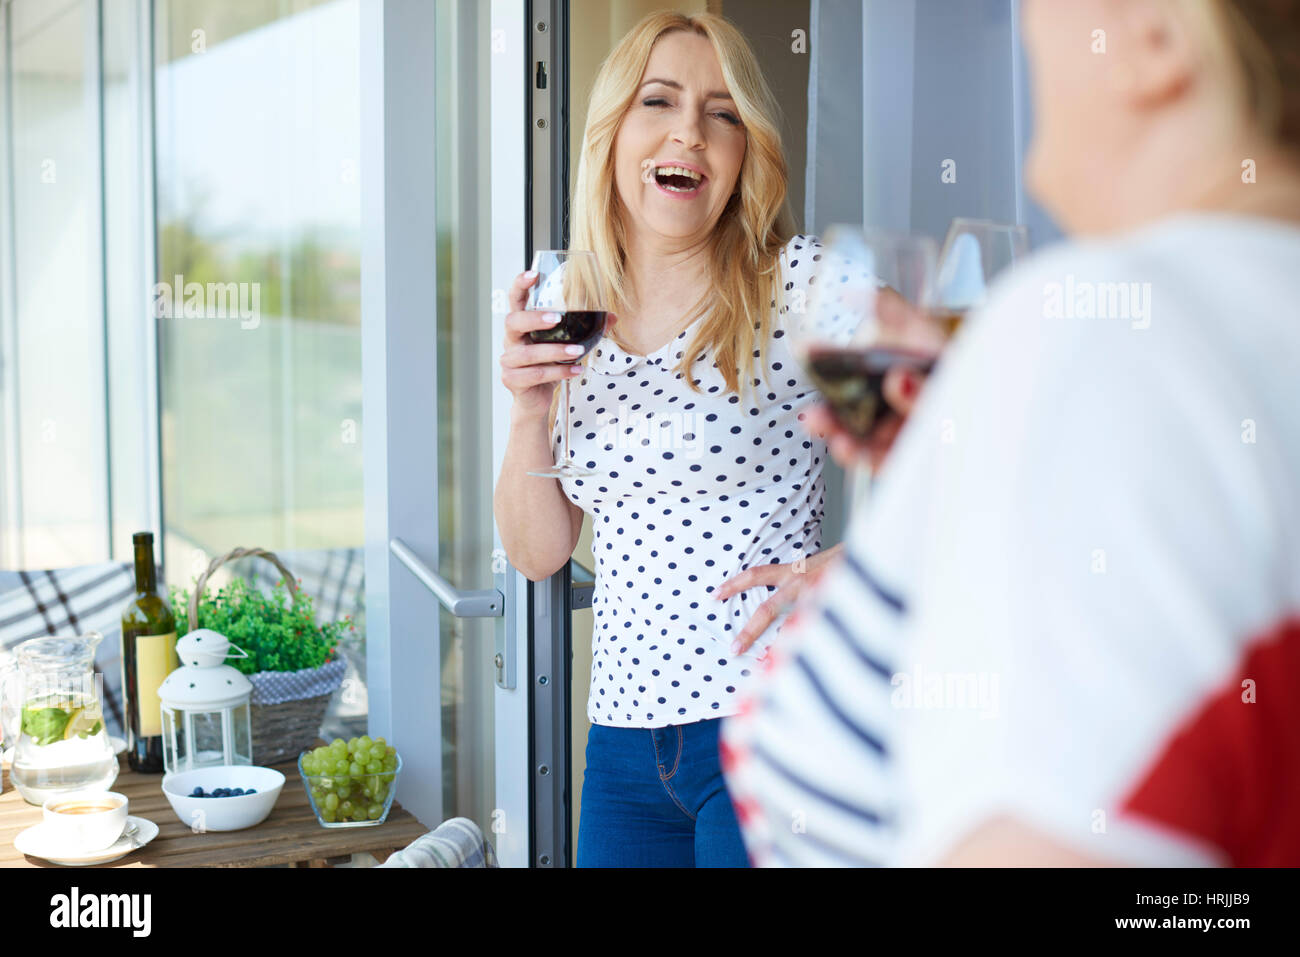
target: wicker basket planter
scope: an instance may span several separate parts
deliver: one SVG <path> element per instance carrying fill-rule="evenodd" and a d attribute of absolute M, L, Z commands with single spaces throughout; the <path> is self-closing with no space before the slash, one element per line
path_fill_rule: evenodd
<path fill-rule="evenodd" d="M 287 672 L 263 671 L 252 674 L 251 717 L 254 765 L 267 766 L 295 759 L 301 752 L 315 745 L 331 697 L 342 683 L 347 664 L 340 651 L 336 650 L 334 659 L 319 667 Z M 282 574 L 292 597 L 297 598 L 297 580 L 276 555 L 262 548 L 236 548 L 212 560 L 196 582 L 189 599 L 188 620 L 190 628 L 198 627 L 198 605 L 210 576 L 225 563 L 247 556 L 259 557 L 271 562 Z"/>

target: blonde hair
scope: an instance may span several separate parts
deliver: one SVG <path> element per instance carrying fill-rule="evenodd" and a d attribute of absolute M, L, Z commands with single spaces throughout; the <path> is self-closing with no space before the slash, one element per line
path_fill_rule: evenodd
<path fill-rule="evenodd" d="M 1260 131 L 1282 148 L 1300 155 L 1300 0 L 1203 0 L 1202 19 L 1210 21 L 1217 40 L 1240 69 L 1245 100 Z"/>
<path fill-rule="evenodd" d="M 738 181 L 738 195 L 731 196 L 711 235 L 709 290 L 690 310 L 692 320 L 703 312 L 712 297 L 713 310 L 684 350 L 677 368 L 693 391 L 699 391 L 689 369 L 706 347 L 711 351 L 730 392 L 740 392 L 753 374 L 755 353 L 765 353 L 771 326 L 771 310 L 780 297 L 780 250 L 796 231 L 787 203 L 788 174 L 779 131 L 780 110 L 745 39 L 729 21 L 712 13 L 689 16 L 673 12 L 656 12 L 645 17 L 624 36 L 600 66 L 590 97 L 571 212 L 571 247 L 594 251 L 600 263 L 612 312 L 618 315 L 631 306 L 626 274 L 626 226 L 614 179 L 613 147 L 621 121 L 636 95 L 655 43 L 666 34 L 683 31 L 706 37 L 712 44 L 748 139 Z M 618 341 L 616 327 L 609 334 Z"/>

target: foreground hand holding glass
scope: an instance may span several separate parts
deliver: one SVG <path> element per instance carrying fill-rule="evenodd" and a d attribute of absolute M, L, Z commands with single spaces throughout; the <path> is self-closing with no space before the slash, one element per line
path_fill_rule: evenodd
<path fill-rule="evenodd" d="M 949 339 L 958 331 L 968 311 L 984 302 L 992 278 L 1028 253 L 1027 232 L 1024 226 L 956 218 L 951 225 L 940 255 L 926 237 L 866 231 L 854 226 L 834 226 L 828 231 L 809 310 L 795 327 L 795 345 L 823 393 L 825 409 L 813 409 L 806 424 L 815 431 L 828 433 L 832 455 L 845 467 L 866 463 L 873 469 L 879 466 L 917 397 L 922 379 L 930 372 Z"/>
<path fill-rule="evenodd" d="M 809 308 L 797 316 L 791 333 L 794 350 L 817 385 L 837 424 L 857 439 L 866 441 L 894 413 L 886 395 L 886 381 L 893 370 L 910 369 L 922 374 L 929 372 L 946 337 L 924 314 L 931 304 L 937 249 L 929 238 L 865 231 L 853 226 L 832 226 L 814 278 Z"/>

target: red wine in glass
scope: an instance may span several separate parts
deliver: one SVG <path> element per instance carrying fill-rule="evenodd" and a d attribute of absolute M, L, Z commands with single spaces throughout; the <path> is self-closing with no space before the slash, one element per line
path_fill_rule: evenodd
<path fill-rule="evenodd" d="M 866 440 L 887 416 L 897 414 L 889 405 L 883 393 L 884 381 L 891 367 L 909 366 L 927 375 L 934 366 L 934 356 L 888 347 L 850 348 L 819 346 L 809 348 L 805 365 L 838 424 L 859 439 Z"/>
<path fill-rule="evenodd" d="M 591 351 L 603 336 L 606 323 L 607 312 L 598 310 L 571 310 L 561 313 L 560 321 L 550 328 L 535 330 L 528 333 L 530 340 L 535 343 L 577 344 L 583 347 L 582 355 L 563 359 L 561 364 L 574 364 Z"/>

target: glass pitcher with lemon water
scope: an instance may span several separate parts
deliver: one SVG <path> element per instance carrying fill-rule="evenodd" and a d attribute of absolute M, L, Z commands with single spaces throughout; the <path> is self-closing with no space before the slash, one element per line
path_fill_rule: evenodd
<path fill-rule="evenodd" d="M 101 708 L 102 681 L 94 672 L 95 651 L 103 636 L 93 631 L 84 636 L 35 638 L 19 644 L 0 691 L 5 700 L 6 741 L 16 740 L 10 778 L 26 801 L 39 805 L 57 794 L 83 789 L 109 789 L 117 778 L 119 765 L 104 723 Z"/>

